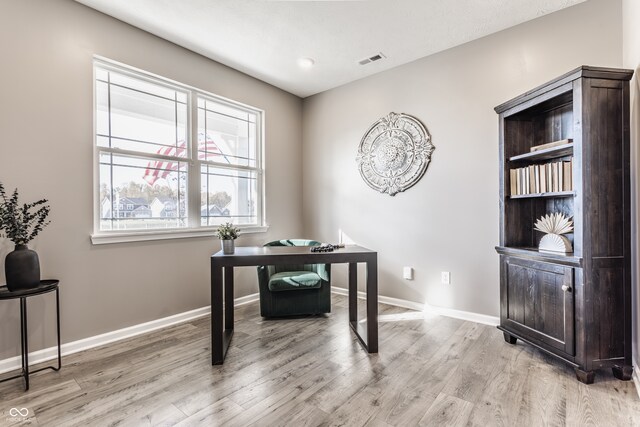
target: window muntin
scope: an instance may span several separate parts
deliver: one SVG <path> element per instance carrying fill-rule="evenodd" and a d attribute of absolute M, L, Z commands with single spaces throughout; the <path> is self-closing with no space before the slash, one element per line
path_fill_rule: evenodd
<path fill-rule="evenodd" d="M 99 188 L 96 231 L 100 232 L 178 229 L 211 227 L 227 222 L 248 226 L 262 226 L 262 174 L 258 147 L 261 143 L 261 112 L 205 93 L 189 87 L 183 87 L 96 60 L 95 71 L 96 113 L 95 133 L 98 161 Z M 191 126 L 191 110 L 196 118 Z M 196 206 L 200 206 L 200 212 L 193 212 Z"/>

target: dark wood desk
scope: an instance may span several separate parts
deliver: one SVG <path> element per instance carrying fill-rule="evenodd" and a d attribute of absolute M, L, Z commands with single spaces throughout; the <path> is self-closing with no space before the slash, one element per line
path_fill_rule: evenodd
<path fill-rule="evenodd" d="M 276 265 L 288 264 L 349 263 L 349 321 L 351 328 L 366 350 L 370 353 L 378 353 L 378 311 L 377 252 L 358 246 L 351 245 L 333 252 L 310 252 L 310 247 L 236 247 L 234 254 L 224 255 L 221 251 L 211 256 L 211 325 L 212 347 L 212 365 L 223 364 L 233 334 L 234 326 L 234 300 L 233 296 L 234 278 L 234 267 L 241 266 Z M 357 318 L 357 263 L 366 263 L 366 321 L 359 322 Z"/>

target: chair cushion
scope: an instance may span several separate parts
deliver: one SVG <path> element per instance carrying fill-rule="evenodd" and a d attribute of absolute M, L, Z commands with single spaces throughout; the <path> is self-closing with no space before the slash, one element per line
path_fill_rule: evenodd
<path fill-rule="evenodd" d="M 308 271 L 291 271 L 287 272 L 274 273 L 270 278 L 268 285 L 269 290 L 275 292 L 280 291 L 314 289 L 320 288 L 322 279 L 319 275 L 314 272 Z"/>

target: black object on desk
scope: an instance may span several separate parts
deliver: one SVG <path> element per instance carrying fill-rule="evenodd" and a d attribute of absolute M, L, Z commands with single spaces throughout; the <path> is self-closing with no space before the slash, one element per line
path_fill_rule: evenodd
<path fill-rule="evenodd" d="M 21 374 L 0 380 L 0 382 L 3 382 L 21 377 L 25 379 L 25 390 L 29 390 L 29 375 L 38 372 L 49 369 L 59 371 L 61 367 L 61 351 L 60 328 L 59 293 L 59 280 L 42 280 L 37 287 L 29 289 L 23 289 L 15 291 L 9 291 L 6 286 L 0 287 L 0 300 L 20 299 L 21 340 L 22 366 Z M 56 292 L 56 310 L 57 332 L 58 367 L 48 366 L 29 372 L 28 352 L 27 307 L 26 301 L 29 297 L 48 293 L 54 291 Z"/>

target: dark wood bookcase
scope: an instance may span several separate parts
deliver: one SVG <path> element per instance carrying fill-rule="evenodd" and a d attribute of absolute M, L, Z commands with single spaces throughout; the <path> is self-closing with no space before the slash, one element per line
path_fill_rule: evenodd
<path fill-rule="evenodd" d="M 634 71 L 583 66 L 494 108 L 499 115 L 500 153 L 500 244 L 496 249 L 500 256 L 501 329 L 507 342 L 513 344 L 519 339 L 565 361 L 575 368 L 578 381 L 593 383 L 596 368 L 612 368 L 617 379 L 630 380 L 632 375 L 631 302 L 629 82 Z M 510 169 L 572 158 L 572 190 L 511 196 Z M 573 246 L 573 254 L 538 252 L 537 245 L 544 234 L 533 229 L 535 221 L 543 215 L 561 212 L 573 218 L 575 231 L 567 236 Z M 534 152 L 531 147 L 570 138 L 570 143 Z"/>

